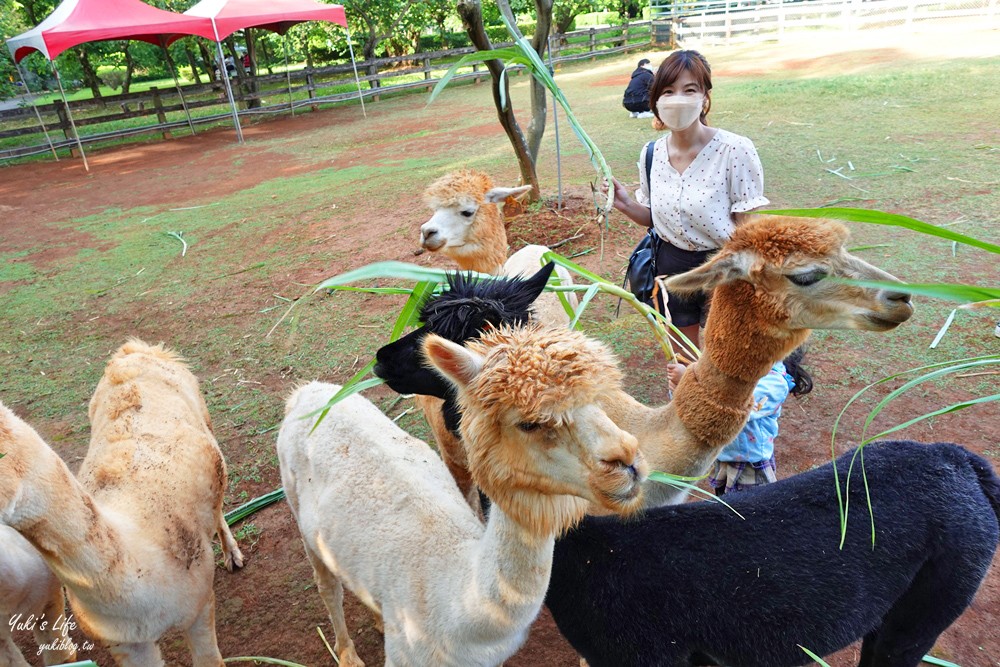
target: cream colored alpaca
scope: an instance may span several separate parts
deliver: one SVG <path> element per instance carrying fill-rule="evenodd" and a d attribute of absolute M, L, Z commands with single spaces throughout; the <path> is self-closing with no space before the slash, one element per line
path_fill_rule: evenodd
<path fill-rule="evenodd" d="M 458 170 L 437 179 L 424 191 L 424 201 L 434 212 L 431 218 L 420 227 L 421 246 L 433 252 L 438 251 L 457 262 L 460 269 L 484 273 L 526 277 L 535 274 L 540 268 L 542 255 L 550 249 L 540 245 L 527 245 L 508 258 L 509 247 L 501 207 L 508 196 L 520 196 L 532 187 L 494 187 L 489 175 L 475 170 Z M 447 428 L 441 415 L 442 400 L 419 395 L 415 400 L 424 412 L 443 459 L 472 506 L 478 509 L 479 499 L 467 474 L 467 460 L 460 441 Z M 567 327 L 570 319 L 556 293 L 546 292 L 535 301 L 533 312 L 536 321 L 556 327 Z M 560 284 L 569 285 L 573 283 L 571 274 L 565 268 L 557 266 L 555 272 Z M 578 304 L 575 294 L 567 293 L 566 298 L 575 311 Z"/>
<path fill-rule="evenodd" d="M 62 632 L 53 629 L 60 618 L 66 619 L 62 585 L 49 569 L 37 551 L 15 530 L 0 523 L 0 667 L 30 667 L 28 663 L 14 644 L 11 629 L 12 623 L 34 618 L 32 633 L 38 647 L 53 647 L 41 651 L 44 665 L 56 665 L 75 661 L 76 652 L 71 643 L 65 641 Z M 4 463 L 0 458 L 0 475 L 5 474 Z"/>
<path fill-rule="evenodd" d="M 519 648 L 540 609 L 548 583 L 555 537 L 580 520 L 590 502 L 624 515 L 640 505 L 638 490 L 646 472 L 634 438 L 618 429 L 596 405 L 619 386 L 620 374 L 611 355 L 603 346 L 569 330 L 497 329 L 465 348 L 433 335 L 424 343 L 425 358 L 456 386 L 463 410 L 462 431 L 468 450 L 472 476 L 494 503 L 485 527 L 461 496 L 445 466 L 426 444 L 406 434 L 367 400 L 355 395 L 334 406 L 314 431 L 310 414 L 323 406 L 339 387 L 313 382 L 297 390 L 289 399 L 277 444 L 283 484 L 336 634 L 335 651 L 342 667 L 362 666 L 344 621 L 342 582 L 384 621 L 386 666 L 478 667 L 499 665 Z"/>
<path fill-rule="evenodd" d="M 852 329 L 882 332 L 891 330 L 912 316 L 909 294 L 898 290 L 858 287 L 827 280 L 832 277 L 897 282 L 895 277 L 846 252 L 848 230 L 834 221 L 760 215 L 737 229 L 730 241 L 705 265 L 667 280 L 668 289 L 676 292 L 703 290 L 712 292 L 712 305 L 706 326 L 703 355 L 684 375 L 671 403 L 657 408 L 646 407 L 622 391 L 602 404 L 614 423 L 636 436 L 652 469 L 694 477 L 705 473 L 721 449 L 738 435 L 750 413 L 754 387 L 776 361 L 781 360 L 805 341 L 812 329 Z M 647 483 L 646 506 L 681 502 L 687 494 L 659 484 Z"/>
<path fill-rule="evenodd" d="M 213 579 L 215 566 L 211 539 L 218 532 L 227 566 L 231 569 L 242 566 L 242 556 L 221 513 L 227 473 L 196 378 L 173 352 L 132 339 L 112 356 L 90 403 L 91 443 L 77 478 L 29 426 L 0 404 L 0 450 L 7 453 L 0 463 L 0 522 L 14 528 L 36 548 L 67 590 L 75 620 L 85 634 L 106 644 L 118 664 L 128 667 L 157 667 L 164 664 L 156 642 L 167 630 L 180 629 L 189 644 L 193 667 L 222 667 L 215 633 Z"/>

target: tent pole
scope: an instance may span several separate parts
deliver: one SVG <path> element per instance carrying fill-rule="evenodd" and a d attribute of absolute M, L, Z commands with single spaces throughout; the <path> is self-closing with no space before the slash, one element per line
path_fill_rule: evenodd
<path fill-rule="evenodd" d="M 213 28 L 216 38 L 219 73 L 223 80 L 231 105 L 233 117 L 239 143 L 244 143 L 244 139 L 236 105 L 232 91 L 223 53 L 215 19 L 213 16 L 212 21 Z"/>
<path fill-rule="evenodd" d="M 181 88 L 174 64 L 170 56 L 164 39 L 160 38 L 161 49 L 162 47 L 168 66 L 172 74 L 174 83 L 186 115 L 187 121 L 193 135 L 196 133 L 188 107 Z"/>
<path fill-rule="evenodd" d="M 51 151 L 56 161 L 58 162 L 59 158 L 39 112 L 37 107 L 32 100 L 28 100 L 28 103 L 31 104 Z M 19 63 L 14 63 L 25 91 L 30 96 L 30 91 L 28 85 L 20 67 Z"/>
<path fill-rule="evenodd" d="M 289 104 L 289 108 L 293 117 L 294 115 L 294 110 L 292 96 L 290 77 L 288 55 L 288 34 L 283 35 L 284 57 Z"/>
<path fill-rule="evenodd" d="M 350 33 L 348 26 L 345 23 L 345 28 L 354 74 L 359 96 L 359 99 L 364 117 L 367 118 L 364 102 L 355 61 Z"/>
<path fill-rule="evenodd" d="M 54 66 L 54 62 L 50 60 L 50 65 L 58 84 L 66 112 L 79 150 L 85 167 L 85 171 L 89 172 L 89 166 L 71 111 L 61 82 L 61 78 L 57 70 Z"/>

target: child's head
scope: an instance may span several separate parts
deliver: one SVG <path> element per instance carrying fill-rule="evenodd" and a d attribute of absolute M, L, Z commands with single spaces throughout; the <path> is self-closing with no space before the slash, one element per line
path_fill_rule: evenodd
<path fill-rule="evenodd" d="M 813 381 L 810 373 L 802 366 L 802 362 L 805 352 L 805 348 L 800 346 L 787 356 L 783 361 L 787 374 L 793 379 L 795 384 L 791 391 L 792 395 L 799 396 L 804 395 L 810 392 L 813 387 Z"/>

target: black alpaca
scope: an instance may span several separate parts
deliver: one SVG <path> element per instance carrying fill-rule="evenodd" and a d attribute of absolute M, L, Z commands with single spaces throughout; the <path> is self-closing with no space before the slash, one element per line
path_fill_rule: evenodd
<path fill-rule="evenodd" d="M 446 426 L 457 436 L 460 416 L 455 400 L 453 386 L 437 373 L 423 365 L 421 345 L 427 334 L 432 332 L 453 342 L 462 343 L 478 336 L 483 330 L 503 324 L 518 325 L 528 322 L 531 315 L 531 306 L 543 290 L 555 266 L 551 261 L 529 278 L 516 278 L 477 279 L 468 274 L 457 272 L 448 275 L 449 289 L 423 303 L 419 318 L 424 326 L 377 350 L 374 372 L 399 394 L 420 394 L 445 399 L 443 409 Z"/>
<path fill-rule="evenodd" d="M 992 560 L 1000 533 L 1000 482 L 987 461 L 954 444 L 887 441 L 865 446 L 863 457 L 871 495 L 876 533 L 874 548 L 861 473 L 856 463 L 850 484 L 850 509 L 846 542 L 842 551 L 832 464 L 727 499 L 745 520 L 718 503 L 702 502 L 652 509 L 635 521 L 590 516 L 556 543 L 552 576 L 546 602 L 561 632 L 592 667 L 724 665 L 731 667 L 783 667 L 812 663 L 797 644 L 826 656 L 863 637 L 860 667 L 914 667 L 972 600 Z M 852 453 L 848 452 L 836 462 L 843 483 Z"/>

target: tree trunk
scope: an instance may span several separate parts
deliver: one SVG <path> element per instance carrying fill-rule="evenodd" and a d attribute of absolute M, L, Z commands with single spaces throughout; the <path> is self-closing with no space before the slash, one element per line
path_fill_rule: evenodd
<path fill-rule="evenodd" d="M 527 144 L 532 163 L 536 163 L 538 154 L 545 129 L 547 112 L 547 90 L 543 84 L 532 76 L 530 84 L 530 94 L 531 116 L 528 126 L 527 137 Z M 531 41 L 532 47 L 544 62 L 547 45 L 547 37 L 550 32 L 553 0 L 535 0 L 536 12 L 536 29 Z M 497 0 L 497 5 L 516 29 L 516 18 L 510 7 L 508 0 Z M 515 38 L 521 37 L 520 31 L 516 30 Z"/>
<path fill-rule="evenodd" d="M 128 47 L 128 42 L 126 41 L 123 46 L 122 51 L 125 57 L 126 66 L 125 73 L 122 83 L 122 94 L 128 94 L 130 90 L 131 80 L 135 67 L 135 63 L 131 53 Z"/>
<path fill-rule="evenodd" d="M 184 51 L 192 72 L 192 77 L 196 84 L 201 84 L 201 79 L 197 69 L 197 63 L 194 54 L 188 45 L 184 44 Z"/>
<path fill-rule="evenodd" d="M 217 82 L 221 83 L 221 79 L 218 78 L 215 73 L 216 65 L 215 67 L 216 57 L 209 49 L 204 41 L 198 41 L 198 45 L 202 58 L 204 70 L 210 82 Z"/>
<path fill-rule="evenodd" d="M 522 183 L 531 185 L 530 201 L 536 201 L 541 197 L 534 162 L 531 157 L 526 139 L 514 115 L 510 101 L 508 79 L 504 77 L 504 96 L 508 103 L 505 109 L 501 105 L 500 75 L 503 69 L 503 62 L 494 59 L 484 62 L 492 77 L 492 92 L 499 120 L 513 147 L 520 170 Z M 462 20 L 465 29 L 475 47 L 480 51 L 491 50 L 493 47 L 483 25 L 481 0 L 459 0 L 457 4 L 458 13 Z"/>
<path fill-rule="evenodd" d="M 102 96 L 100 90 L 100 83 L 93 67 L 86 52 L 83 48 L 78 48 L 73 50 L 78 57 L 83 73 L 84 83 L 91 89 L 94 99 L 104 105 Z"/>
<path fill-rule="evenodd" d="M 314 68 L 314 64 L 311 52 L 309 48 L 309 41 L 308 36 L 303 36 L 302 41 L 302 46 L 305 53 L 306 59 L 306 67 L 310 70 Z"/>
<path fill-rule="evenodd" d="M 249 58 L 249 70 L 244 69 L 245 84 L 248 92 L 255 96 L 249 100 L 248 108 L 256 108 L 260 107 L 262 102 L 260 98 L 256 96 L 259 92 L 259 83 L 257 79 L 257 66 L 256 68 L 257 56 L 256 41 L 253 33 L 253 29 L 248 28 L 244 31 L 247 50 L 247 54 Z"/>

